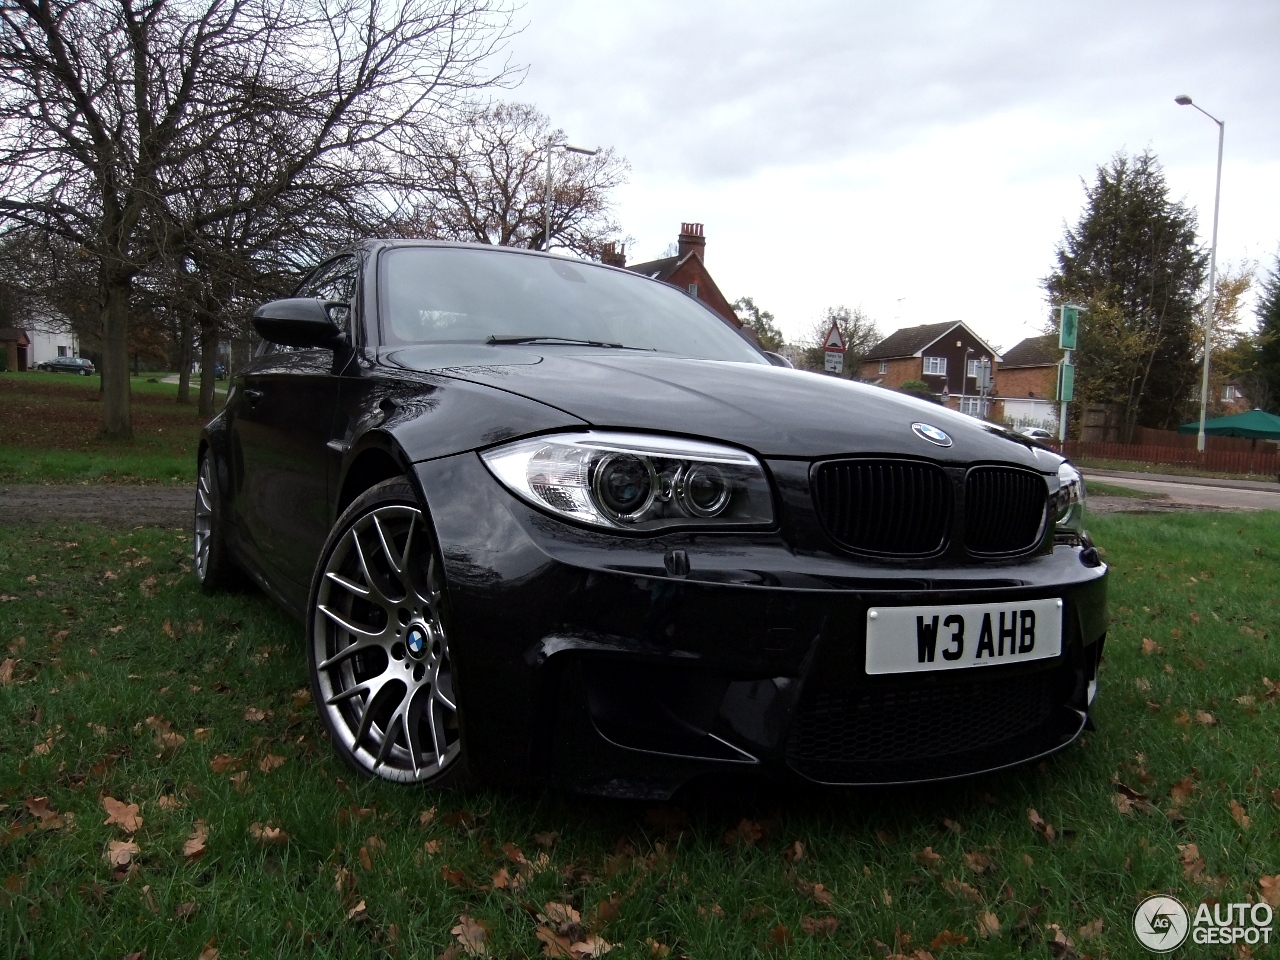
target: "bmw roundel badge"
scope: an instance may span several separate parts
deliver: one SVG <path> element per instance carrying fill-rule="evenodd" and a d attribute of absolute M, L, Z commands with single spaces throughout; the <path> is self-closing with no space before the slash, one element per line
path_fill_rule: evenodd
<path fill-rule="evenodd" d="M 911 426 L 912 431 L 919 437 L 938 446 L 948 447 L 952 446 L 952 440 L 946 432 L 932 425 L 920 422 L 914 422 Z"/>
<path fill-rule="evenodd" d="M 415 627 L 409 631 L 406 639 L 409 650 L 415 656 L 420 655 L 423 651 L 425 643 L 425 638 L 422 632 L 419 628 Z"/>

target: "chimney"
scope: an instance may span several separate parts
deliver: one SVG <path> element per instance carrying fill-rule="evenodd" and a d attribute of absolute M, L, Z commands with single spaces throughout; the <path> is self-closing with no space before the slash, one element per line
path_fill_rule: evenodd
<path fill-rule="evenodd" d="M 621 268 L 626 267 L 625 247 L 625 243 L 610 241 L 603 244 L 601 251 L 600 259 L 603 264 Z"/>
<path fill-rule="evenodd" d="M 684 222 L 678 238 L 678 256 L 682 258 L 689 252 L 696 252 L 699 257 L 705 264 L 705 246 L 704 225 L 700 223 L 694 223 Z"/>

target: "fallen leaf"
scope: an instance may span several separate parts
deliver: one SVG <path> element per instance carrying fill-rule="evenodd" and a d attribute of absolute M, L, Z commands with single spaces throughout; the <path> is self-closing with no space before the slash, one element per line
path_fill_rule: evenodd
<path fill-rule="evenodd" d="M 994 912 L 982 912 L 977 917 L 977 930 L 979 935 L 984 939 L 996 936 L 1000 933 L 1000 923 L 998 918 Z"/>
<path fill-rule="evenodd" d="M 805 848 L 801 841 L 795 840 L 783 850 L 782 856 L 784 860 L 789 863 L 797 862 L 803 859 L 805 855 Z"/>
<path fill-rule="evenodd" d="M 234 756 L 227 754 L 218 754 L 209 762 L 214 773 L 221 774 L 238 767 L 240 759 Z"/>
<path fill-rule="evenodd" d="M 25 806 L 29 814 L 37 819 L 41 829 L 48 830 L 61 830 L 73 824 L 74 816 L 69 813 L 59 813 L 49 807 L 49 797 L 36 797 L 25 800 Z"/>
<path fill-rule="evenodd" d="M 743 818 L 735 828 L 724 835 L 724 844 L 733 845 L 737 843 L 742 843 L 749 846 L 753 845 L 763 837 L 763 829 L 758 822 Z"/>
<path fill-rule="evenodd" d="M 0 685 L 6 685 L 12 683 L 15 668 L 17 661 L 12 658 L 7 658 L 0 662 Z"/>
<path fill-rule="evenodd" d="M 887 907 L 892 905 L 893 899 L 886 887 L 882 891 L 882 903 Z"/>
<path fill-rule="evenodd" d="M 1056 832 L 1052 825 L 1045 822 L 1034 808 L 1028 808 L 1027 815 L 1032 828 L 1043 836 L 1051 843 L 1055 841 L 1056 837 Z"/>
<path fill-rule="evenodd" d="M 125 803 L 108 796 L 102 798 L 102 805 L 108 816 L 102 824 L 119 826 L 124 832 L 131 834 L 136 832 L 142 825 L 143 821 L 139 814 L 140 806 L 135 803 Z"/>
<path fill-rule="evenodd" d="M 1170 790 L 1170 795 L 1172 802 L 1175 806 L 1180 806 L 1188 800 L 1197 788 L 1191 777 L 1187 777 L 1172 786 Z"/>
<path fill-rule="evenodd" d="M 467 954 L 473 956 L 479 956 L 484 955 L 486 951 L 485 947 L 488 936 L 487 928 L 483 923 L 472 918 L 465 913 L 458 916 L 458 922 L 450 931 Z"/>
<path fill-rule="evenodd" d="M 963 855 L 967 866 L 973 873 L 981 875 L 991 867 L 991 860 L 985 853 L 974 851 L 976 852 L 967 852 Z"/>
<path fill-rule="evenodd" d="M 913 853 L 913 858 L 923 866 L 932 871 L 935 870 L 942 861 L 942 856 L 932 850 L 931 846 L 926 846 L 923 850 Z"/>
<path fill-rule="evenodd" d="M 345 916 L 347 921 L 358 924 L 365 922 L 369 919 L 365 900 L 361 899 L 351 908 L 347 911 Z"/>
<path fill-rule="evenodd" d="M 269 822 L 265 825 L 255 822 L 250 825 L 249 832 L 254 839 L 265 845 L 278 845 L 286 843 L 290 837 L 279 827 L 273 826 Z"/>
<path fill-rule="evenodd" d="M 1142 653 L 1146 655 L 1150 655 L 1163 652 L 1163 648 L 1154 641 L 1148 638 L 1143 638 L 1141 642 Z"/>
<path fill-rule="evenodd" d="M 501 867 L 491 875 L 491 882 L 494 889 L 499 890 L 508 889 L 511 884 L 509 872 L 506 867 Z"/>
<path fill-rule="evenodd" d="M 459 888 L 464 888 L 469 886 L 466 876 L 461 870 L 453 870 L 447 864 L 442 866 L 441 871 L 442 877 L 453 886 Z"/>
<path fill-rule="evenodd" d="M 249 775 L 248 771 L 241 771 L 232 775 L 229 779 L 232 783 L 236 791 L 241 793 L 245 791 L 247 787 L 247 783 Z"/>
<path fill-rule="evenodd" d="M 180 920 L 188 919 L 196 914 L 199 908 L 198 904 L 194 902 L 185 902 L 177 907 L 175 911 L 175 919 Z"/>
<path fill-rule="evenodd" d="M 1280 873 L 1272 876 L 1261 876 L 1258 882 L 1259 891 L 1263 900 L 1274 908 L 1280 908 Z"/>
<path fill-rule="evenodd" d="M 968 883 L 951 878 L 943 882 L 943 888 L 954 897 L 962 897 L 971 901 L 976 904 L 983 903 L 983 898 L 980 892 Z"/>
<path fill-rule="evenodd" d="M 419 813 L 419 826 L 426 827 L 432 823 L 436 814 L 436 809 L 434 806 Z"/>
<path fill-rule="evenodd" d="M 104 856 L 110 866 L 117 868 L 128 867 L 132 861 L 133 857 L 140 854 L 140 847 L 132 841 L 110 841 Z"/>
<path fill-rule="evenodd" d="M 1251 821 L 1243 806 L 1233 799 L 1229 803 L 1229 808 L 1233 817 L 1241 828 L 1247 828 Z"/>
<path fill-rule="evenodd" d="M 663 960 L 670 955 L 671 951 L 670 947 L 657 941 L 650 937 L 645 939 L 645 943 L 649 949 L 649 954 L 652 960 Z"/>
<path fill-rule="evenodd" d="M 243 719 L 249 722 L 259 722 L 264 721 L 267 717 L 267 713 L 260 709 L 253 707 L 245 708 L 243 715 Z"/>
<path fill-rule="evenodd" d="M 561 835 L 556 831 L 547 831 L 545 832 L 536 832 L 532 835 L 536 843 L 545 848 L 549 849 L 553 848 Z"/>
<path fill-rule="evenodd" d="M 1076 955 L 1073 949 L 1075 943 L 1063 932 L 1058 924 L 1047 924 L 1046 929 L 1046 936 L 1047 945 L 1051 954 L 1060 960 L 1074 960 Z"/>
<path fill-rule="evenodd" d="M 783 947 L 792 942 L 793 938 L 789 929 L 785 924 L 779 923 L 769 931 L 769 938 L 777 947 Z"/>
<path fill-rule="evenodd" d="M 832 935 L 839 926 L 839 920 L 833 916 L 818 918 L 803 916 L 800 922 L 801 929 L 809 937 Z"/>
<path fill-rule="evenodd" d="M 163 794 L 156 800 L 156 806 L 162 810 L 171 811 L 180 809 L 182 805 L 181 801 L 174 794 Z"/>
<path fill-rule="evenodd" d="M 941 933 L 934 937 L 930 944 L 932 948 L 936 950 L 945 948 L 951 946 L 958 946 L 966 944 L 969 939 L 967 935 L 953 933 L 949 929 L 945 929 Z"/>
<path fill-rule="evenodd" d="M 945 828 L 953 833 L 958 834 L 962 833 L 962 826 L 957 822 L 947 818 L 943 818 L 942 823 Z"/>
<path fill-rule="evenodd" d="M 183 857 L 188 862 L 193 862 L 201 857 L 205 853 L 208 834 L 207 824 L 203 821 L 198 819 L 193 826 L 192 832 L 183 845 Z"/>
<path fill-rule="evenodd" d="M 260 759 L 258 767 L 262 773 L 267 774 L 280 767 L 286 762 L 286 758 L 282 756 L 273 754 L 267 754 Z"/>
<path fill-rule="evenodd" d="M 1199 853 L 1197 845 L 1193 843 L 1177 845 L 1180 861 L 1183 867 L 1184 876 L 1191 880 L 1201 880 L 1205 871 L 1206 865 Z"/>
<path fill-rule="evenodd" d="M 441 849 L 443 843 L 439 840 L 429 840 L 424 843 L 424 849 L 427 854 L 433 855 Z"/>
<path fill-rule="evenodd" d="M 580 924 L 580 914 L 572 905 L 556 902 L 548 902 L 543 906 L 544 921 L 554 926 L 575 925 Z"/>
<path fill-rule="evenodd" d="M 219 960 L 220 952 L 214 945 L 214 941 L 210 940 L 205 946 L 197 960 Z"/>
<path fill-rule="evenodd" d="M 714 916 L 722 919 L 725 915 L 723 908 L 717 903 L 713 903 L 711 907 L 707 908 L 700 905 L 697 906 L 697 910 L 700 916 L 706 917 L 709 916 Z"/>
<path fill-rule="evenodd" d="M 1197 710 L 1194 715 L 1196 723 L 1204 725 L 1216 725 L 1218 721 L 1211 713 L 1201 710 Z"/>
<path fill-rule="evenodd" d="M 141 889 L 144 905 L 149 912 L 153 915 L 158 915 L 159 910 L 154 898 L 150 885 L 144 885 Z"/>
<path fill-rule="evenodd" d="M 1078 928 L 1078 935 L 1081 940 L 1087 940 L 1097 938 L 1102 934 L 1104 927 L 1104 923 L 1102 918 L 1097 918 L 1089 923 Z"/>

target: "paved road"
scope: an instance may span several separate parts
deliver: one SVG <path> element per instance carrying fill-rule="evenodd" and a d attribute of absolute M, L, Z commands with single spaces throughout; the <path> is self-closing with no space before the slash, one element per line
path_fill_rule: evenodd
<path fill-rule="evenodd" d="M 1232 510 L 1280 510 L 1280 483 L 1268 485 L 1261 483 L 1246 488 L 1238 484 L 1230 486 L 1210 485 L 1179 478 L 1153 479 L 1084 470 L 1086 478 L 1093 477 L 1112 485 L 1164 495 L 1168 500 L 1151 502 L 1164 504 L 1164 508 L 1183 506 Z M 1139 510 L 1141 501 L 1134 501 L 1134 507 Z M 1107 498 L 1117 500 L 1123 498 Z"/>

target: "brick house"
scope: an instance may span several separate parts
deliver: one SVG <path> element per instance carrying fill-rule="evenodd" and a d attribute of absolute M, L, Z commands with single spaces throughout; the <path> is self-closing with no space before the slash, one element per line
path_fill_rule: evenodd
<path fill-rule="evenodd" d="M 996 393 L 1001 400 L 1000 418 L 1018 427 L 1033 426 L 1056 431 L 1058 422 L 1057 383 L 1058 365 L 1063 356 L 1056 333 L 1042 336 L 1027 338 L 1005 351 L 1002 361 L 997 365 L 994 378 Z"/>
<path fill-rule="evenodd" d="M 920 380 L 949 407 L 974 416 L 985 416 L 991 400 L 981 397 L 981 374 L 999 365 L 1002 356 L 963 322 L 951 321 L 900 329 L 891 334 L 870 350 L 862 359 L 860 378 L 867 382 L 894 388 L 909 380 Z"/>
<path fill-rule="evenodd" d="M 0 351 L 5 354 L 6 362 L 5 369 L 11 372 L 25 372 L 28 368 L 31 342 L 24 330 L 16 328 L 0 328 Z"/>
<path fill-rule="evenodd" d="M 743 331 L 743 325 L 707 270 L 705 263 L 706 242 L 703 223 L 682 223 L 677 244 L 677 253 L 673 256 L 628 266 L 625 262 L 625 248 L 622 244 L 606 243 L 601 258 L 602 263 L 627 269 L 667 283 L 680 289 L 687 294 L 703 302 L 736 330 Z"/>

